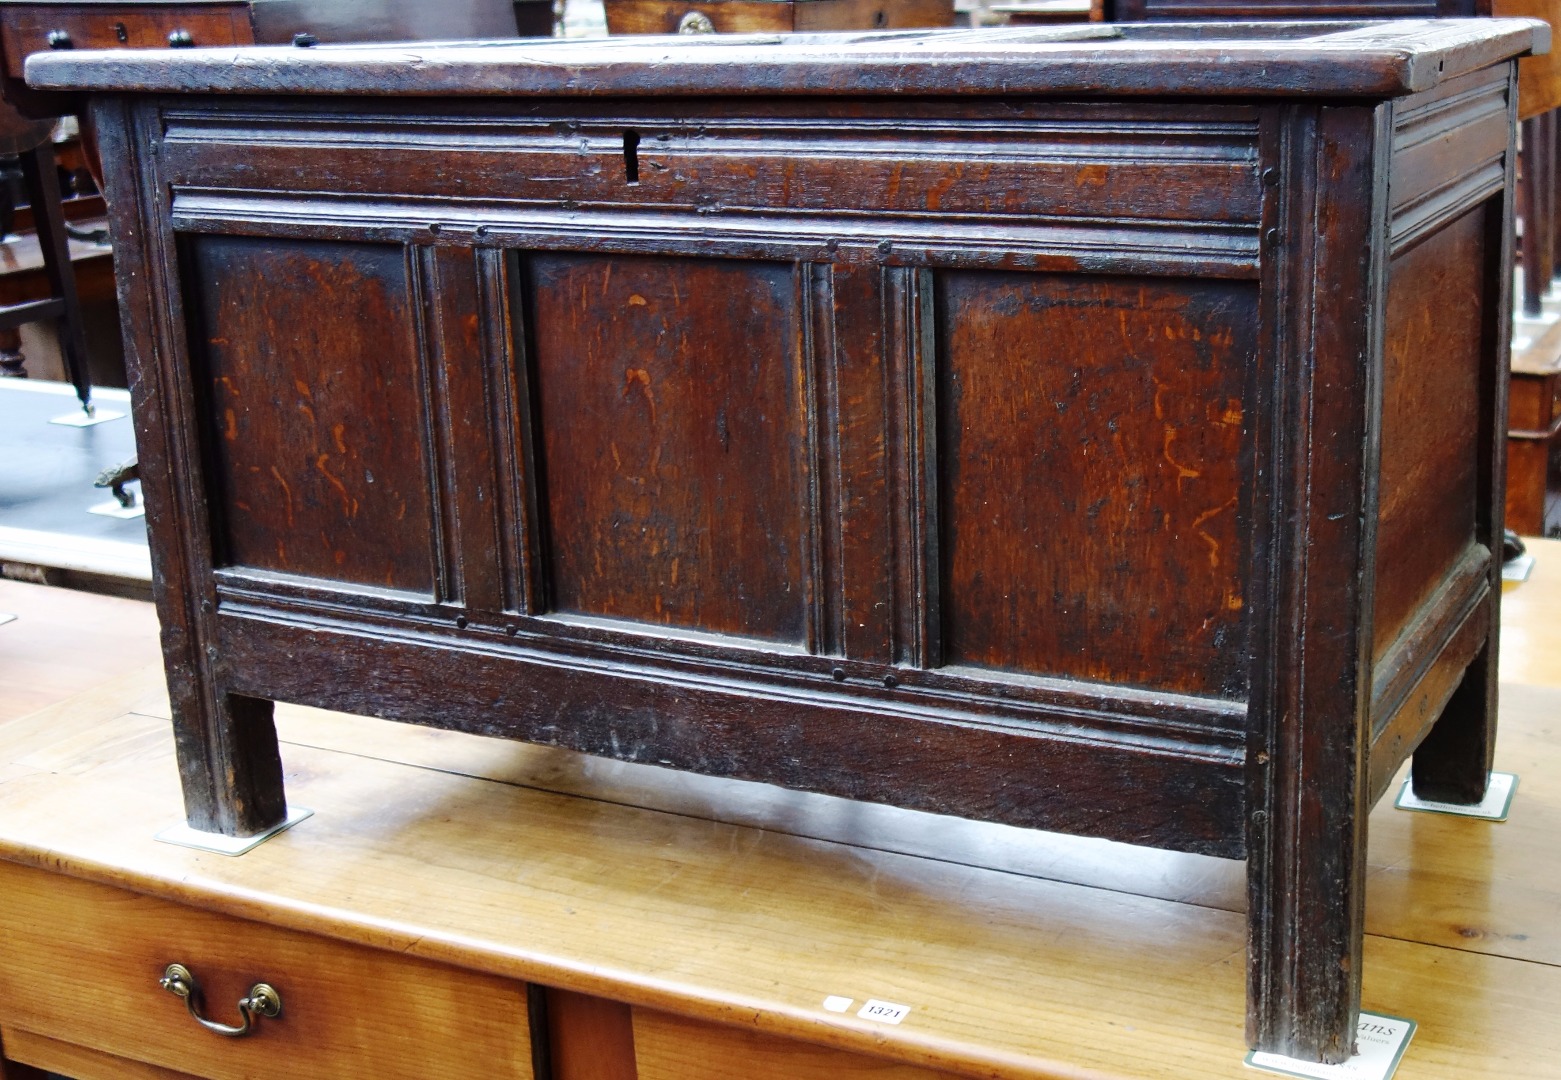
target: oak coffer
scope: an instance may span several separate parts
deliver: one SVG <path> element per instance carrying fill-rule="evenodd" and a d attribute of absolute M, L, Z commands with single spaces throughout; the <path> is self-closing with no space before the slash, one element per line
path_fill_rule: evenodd
<path fill-rule="evenodd" d="M 264 831 L 286 813 L 270 702 L 292 701 L 951 814 L 1248 860 L 1250 879 L 1250 1042 L 1267 1050 L 1334 1060 L 1349 1054 L 1359 997 L 1366 812 L 1410 753 L 1421 795 L 1466 803 L 1483 795 L 1493 742 L 1516 56 L 1545 46 L 1545 27 L 1522 19 L 1360 24 L 1137 26 L 819 36 L 56 54 L 28 61 L 35 86 L 90 91 L 102 139 L 170 686 L 190 824 L 234 836 Z"/>

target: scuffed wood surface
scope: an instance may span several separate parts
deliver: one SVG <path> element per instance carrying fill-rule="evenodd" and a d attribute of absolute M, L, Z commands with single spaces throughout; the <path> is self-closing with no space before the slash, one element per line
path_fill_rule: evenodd
<path fill-rule="evenodd" d="M 1510 57 L 1548 50 L 1549 25 L 1533 20 L 1469 19 L 1347 24 L 1253 24 L 1253 30 L 1227 24 L 1204 39 L 1176 40 L 1185 31 L 1093 24 L 1057 28 L 930 31 L 916 34 L 760 35 L 464 43 L 412 46 L 155 50 L 37 54 L 27 60 L 26 77 L 35 88 L 57 90 L 403 95 L 828 94 L 924 93 L 1017 95 L 1055 93 L 1383 96 L 1423 90 Z M 667 65 L 677 65 L 676 81 L 664 77 Z"/>

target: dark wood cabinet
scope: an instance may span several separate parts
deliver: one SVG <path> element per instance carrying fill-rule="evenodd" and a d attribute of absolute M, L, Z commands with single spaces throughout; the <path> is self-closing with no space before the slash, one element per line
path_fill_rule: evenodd
<path fill-rule="evenodd" d="M 189 819 L 199 829 L 253 834 L 285 812 L 270 701 L 290 700 L 863 799 L 1249 861 L 1251 1043 L 1269 1050 L 1333 1060 L 1349 1054 L 1358 1004 L 1366 812 L 1410 753 L 1422 795 L 1467 802 L 1484 793 L 1493 737 L 1516 57 L 1546 37 L 1541 23 L 1478 22 L 1085 28 L 913 35 L 44 56 L 28 65 L 42 87 L 90 91 L 105 145 L 159 601 Z"/>
<path fill-rule="evenodd" d="M 185 48 L 288 43 L 303 33 L 320 42 L 441 40 L 552 34 L 552 0 L 450 0 L 434 5 L 421 0 L 352 0 L 343 3 L 314 0 L 0 0 L 0 97 L 30 115 L 51 116 L 72 112 L 75 104 L 65 98 L 32 94 L 22 77 L 26 57 L 39 52 L 133 48 Z"/>
<path fill-rule="evenodd" d="M 1507 446 L 1506 526 L 1525 535 L 1556 535 L 1561 532 L 1561 343 L 1556 340 L 1560 335 L 1548 332 L 1532 352 L 1514 361 L 1510 391 L 1510 421 Z M 1535 356 L 1547 358 L 1535 363 Z"/>

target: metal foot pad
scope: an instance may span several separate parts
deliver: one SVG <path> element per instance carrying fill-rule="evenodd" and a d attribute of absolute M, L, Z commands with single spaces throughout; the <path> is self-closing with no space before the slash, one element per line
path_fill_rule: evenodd
<path fill-rule="evenodd" d="M 1518 786 L 1518 777 L 1514 774 L 1492 771 L 1490 777 L 1485 799 L 1477 804 L 1454 804 L 1421 800 L 1413 794 L 1411 780 L 1406 779 L 1394 804 L 1398 809 L 1470 817 L 1500 822 L 1507 820 L 1513 796 Z"/>
<path fill-rule="evenodd" d="M 87 507 L 87 513 L 118 519 L 126 520 L 145 517 L 145 505 L 138 500 L 135 505 L 127 507 L 113 499 Z"/>
<path fill-rule="evenodd" d="M 194 829 L 182 823 L 163 830 L 154 836 L 157 841 L 230 856 L 239 856 L 251 850 L 272 837 L 313 815 L 313 810 L 302 807 L 289 807 L 286 819 L 262 833 L 250 836 L 234 837 Z"/>
<path fill-rule="evenodd" d="M 1415 1021 L 1399 1017 L 1361 1012 L 1357 1032 L 1357 1053 L 1348 1061 L 1339 1065 L 1327 1065 L 1294 1059 L 1271 1053 L 1249 1052 L 1244 1063 L 1254 1068 L 1286 1076 L 1309 1078 L 1316 1080 L 1388 1080 L 1393 1076 L 1416 1029 Z"/>
<path fill-rule="evenodd" d="M 1535 556 L 1526 553 L 1503 563 L 1501 577 L 1504 582 L 1524 582 L 1528 580 L 1535 563 Z"/>
<path fill-rule="evenodd" d="M 74 412 L 49 420 L 49 424 L 82 428 L 92 426 L 125 417 L 126 413 L 109 409 L 95 408 L 93 413 L 89 414 L 84 411 Z"/>

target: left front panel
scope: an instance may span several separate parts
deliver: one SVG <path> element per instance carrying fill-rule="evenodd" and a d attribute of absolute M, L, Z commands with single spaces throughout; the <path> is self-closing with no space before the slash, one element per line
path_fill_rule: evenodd
<path fill-rule="evenodd" d="M 215 565 L 395 590 L 434 600 L 436 576 L 431 468 L 424 447 L 426 387 L 410 260 L 402 245 L 209 235 L 188 237 L 183 250 L 192 374 L 203 408 Z"/>

